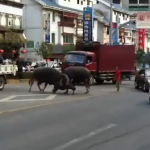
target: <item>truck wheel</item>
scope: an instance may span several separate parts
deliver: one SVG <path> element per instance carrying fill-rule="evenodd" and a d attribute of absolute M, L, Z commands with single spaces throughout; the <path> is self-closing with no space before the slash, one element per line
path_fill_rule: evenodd
<path fill-rule="evenodd" d="M 4 89 L 5 85 L 5 81 L 3 77 L 0 77 L 0 91 L 2 91 Z"/>
<path fill-rule="evenodd" d="M 103 84 L 104 80 L 96 79 L 96 83 L 99 84 Z"/>

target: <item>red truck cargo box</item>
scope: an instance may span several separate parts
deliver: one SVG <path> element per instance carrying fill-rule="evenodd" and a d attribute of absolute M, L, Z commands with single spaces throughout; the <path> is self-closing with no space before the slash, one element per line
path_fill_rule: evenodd
<path fill-rule="evenodd" d="M 99 55 L 99 61 L 98 68 L 99 66 L 99 71 L 114 71 L 117 66 L 121 71 L 129 71 L 134 70 L 135 53 L 135 46 L 131 45 L 124 45 L 116 46 L 102 45 L 100 46 Z"/>

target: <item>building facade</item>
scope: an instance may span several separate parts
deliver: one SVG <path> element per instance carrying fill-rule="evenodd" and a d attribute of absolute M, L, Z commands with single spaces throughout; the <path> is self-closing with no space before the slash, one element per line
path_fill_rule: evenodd
<path fill-rule="evenodd" d="M 113 0 L 113 3 L 118 4 L 119 4 L 124 8 L 130 11 L 149 11 L 150 9 L 150 1 L 148 0 Z M 106 0 L 109 2 L 111 2 L 111 0 Z"/>
<path fill-rule="evenodd" d="M 79 7 L 73 5 L 69 5 L 63 6 L 64 4 L 60 5 L 62 1 L 53 1 L 47 0 L 43 2 L 44 1 L 28 0 L 23 0 L 24 5 L 23 12 L 23 20 L 22 24 L 27 38 L 28 40 L 27 47 L 26 47 L 28 51 L 28 57 L 36 58 L 39 59 L 35 53 L 35 49 L 38 48 L 41 43 L 44 42 L 50 43 L 56 45 L 60 45 L 75 44 L 78 40 L 82 39 L 83 30 L 82 29 L 83 25 L 82 24 L 82 12 L 84 6 L 85 7 L 88 5 L 82 5 L 81 4 L 82 8 L 76 9 Z M 103 43 L 103 28 L 105 24 L 104 19 L 103 21 L 103 16 L 101 16 L 99 12 L 94 12 L 93 33 L 93 35 L 94 41 L 98 41 L 102 43 Z M 54 48 L 54 53 L 62 53 L 60 47 L 55 49 Z M 72 6 L 72 8 L 68 7 Z"/>
<path fill-rule="evenodd" d="M 4 1 L 0 0 L 0 40 L 1 40 L 0 42 L 15 43 L 23 43 L 25 41 L 25 37 L 23 33 L 22 24 L 22 23 L 23 6 L 25 6 L 19 0 L 13 1 L 12 0 Z M 10 50 L 6 49 L 2 47 L 0 48 L 3 48 L 5 52 L 4 55 L 8 55 L 5 57 L 9 57 L 11 54 Z M 16 49 L 19 47 L 15 47 Z"/>

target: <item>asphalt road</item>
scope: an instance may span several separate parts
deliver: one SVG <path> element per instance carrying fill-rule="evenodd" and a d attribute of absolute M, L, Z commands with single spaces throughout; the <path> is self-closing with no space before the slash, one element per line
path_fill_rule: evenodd
<path fill-rule="evenodd" d="M 85 90 L 82 86 L 77 87 L 76 95 L 65 95 L 61 91 L 54 95 L 50 94 L 51 88 L 47 88 L 46 94 L 39 94 L 36 87 L 33 88 L 33 92 L 29 94 L 28 91 L 28 86 L 24 84 L 12 86 L 13 85 L 7 85 L 5 89 L 0 96 L 0 149 L 5 150 L 78 150 L 131 150 L 149 150 L 150 146 L 150 122 L 149 118 L 150 114 L 150 106 L 148 102 L 148 94 L 134 89 L 132 82 L 125 82 L 121 85 L 122 87 L 120 93 L 115 92 L 115 89 L 113 85 L 93 86 L 91 89 L 90 94 L 84 94 Z M 19 97 L 18 95 L 24 95 Z"/>

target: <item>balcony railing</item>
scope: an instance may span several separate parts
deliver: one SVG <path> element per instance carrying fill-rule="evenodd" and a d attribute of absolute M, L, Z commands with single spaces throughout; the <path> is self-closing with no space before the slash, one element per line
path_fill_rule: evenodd
<path fill-rule="evenodd" d="M 61 21 L 57 23 L 59 24 L 57 25 L 62 26 L 71 27 L 75 27 L 75 24 L 73 22 L 69 22 Z"/>
<path fill-rule="evenodd" d="M 21 24 L 20 26 L 14 25 L 10 25 L 7 27 L 11 29 L 15 29 L 18 30 L 16 29 L 21 30 L 22 28 Z"/>
<path fill-rule="evenodd" d="M 150 11 L 150 8 L 129 8 L 129 11 Z"/>

